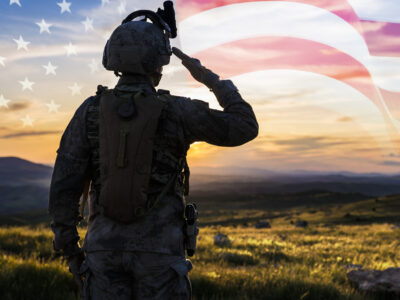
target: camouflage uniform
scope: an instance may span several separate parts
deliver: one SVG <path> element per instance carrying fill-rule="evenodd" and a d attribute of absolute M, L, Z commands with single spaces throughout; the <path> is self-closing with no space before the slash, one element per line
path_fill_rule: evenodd
<path fill-rule="evenodd" d="M 82 267 L 82 272 L 87 272 L 85 293 L 87 299 L 190 299 L 190 286 L 187 275 L 192 265 L 185 259 L 183 227 L 184 221 L 183 176 L 179 176 L 174 187 L 160 200 L 160 204 L 139 220 L 130 224 L 121 224 L 105 217 L 99 211 L 100 173 L 99 166 L 98 131 L 99 97 L 90 97 L 79 107 L 64 133 L 59 147 L 52 180 L 49 205 L 55 239 L 54 244 L 56 249 L 62 249 L 70 256 L 77 248 L 72 246 L 80 239 L 76 227 L 78 223 L 78 202 L 83 190 L 85 178 L 92 180 L 89 201 L 89 224 L 84 245 L 86 260 Z M 178 159 L 186 155 L 191 143 L 201 141 L 220 146 L 236 146 L 246 143 L 258 135 L 258 125 L 251 106 L 243 100 L 233 83 L 228 80 L 217 80 L 212 89 L 224 111 L 209 109 L 207 102 L 169 95 L 160 98 L 169 99 L 161 114 L 154 142 L 152 168 L 148 194 L 158 195 L 175 171 Z M 130 75 L 121 77 L 115 89 L 122 93 L 136 93 L 139 89 L 151 93 L 157 93 L 148 79 L 139 75 Z M 168 93 L 160 90 L 159 95 Z"/>

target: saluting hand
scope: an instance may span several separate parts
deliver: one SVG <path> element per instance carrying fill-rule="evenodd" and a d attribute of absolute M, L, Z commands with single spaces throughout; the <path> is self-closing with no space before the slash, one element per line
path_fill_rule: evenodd
<path fill-rule="evenodd" d="M 174 55 L 181 59 L 182 63 L 188 70 L 190 72 L 194 79 L 206 85 L 207 87 L 212 88 L 213 85 L 218 82 L 219 76 L 203 66 L 199 60 L 191 57 L 182 52 L 179 48 L 173 47 L 172 51 Z"/>

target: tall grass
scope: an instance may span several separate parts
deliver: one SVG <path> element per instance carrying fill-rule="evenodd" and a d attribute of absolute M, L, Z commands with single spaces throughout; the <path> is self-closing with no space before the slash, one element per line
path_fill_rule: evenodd
<path fill-rule="evenodd" d="M 400 267 L 400 252 L 396 251 L 400 243 L 400 230 L 392 228 L 391 224 L 316 226 L 304 229 L 286 225 L 279 225 L 278 221 L 271 229 L 259 229 L 240 227 L 227 227 L 217 226 L 201 228 L 196 255 L 192 259 L 194 267 L 190 274 L 195 299 L 214 299 L 325 300 L 371 300 L 380 298 L 364 295 L 353 289 L 347 281 L 346 274 L 350 265 L 361 265 L 365 268 L 382 269 L 389 267 Z M 0 229 L 0 299 L 46 299 L 57 300 L 74 299 L 74 282 L 61 258 L 54 256 L 51 249 L 52 233 L 46 228 L 11 227 Z M 226 233 L 232 241 L 231 245 L 222 247 L 214 245 L 213 238 L 216 233 Z"/>

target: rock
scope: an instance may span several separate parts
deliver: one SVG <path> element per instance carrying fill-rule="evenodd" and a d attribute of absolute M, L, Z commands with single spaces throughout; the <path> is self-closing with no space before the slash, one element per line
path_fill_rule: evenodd
<path fill-rule="evenodd" d="M 231 241 L 227 235 L 219 233 L 220 234 L 215 235 L 214 238 L 214 245 L 219 246 L 229 246 L 231 243 Z"/>
<path fill-rule="evenodd" d="M 278 235 L 281 240 L 284 241 L 288 238 L 284 235 L 282 234 L 280 234 Z"/>
<path fill-rule="evenodd" d="M 371 270 L 354 270 L 349 272 L 347 276 L 351 284 L 352 284 L 361 291 L 368 293 L 375 294 L 383 294 L 392 296 L 388 299 L 399 299 L 400 295 L 400 268 L 389 268 L 383 271 Z"/>
<path fill-rule="evenodd" d="M 264 221 L 256 223 L 255 227 L 258 229 L 267 228 L 271 228 L 270 223 L 266 221 Z"/>
<path fill-rule="evenodd" d="M 345 269 L 358 269 L 358 270 L 362 269 L 362 265 L 356 264 L 347 264 L 346 266 L 345 264 Z"/>
<path fill-rule="evenodd" d="M 300 220 L 296 222 L 295 226 L 297 227 L 304 228 L 308 226 L 308 222 L 304 220 Z"/>

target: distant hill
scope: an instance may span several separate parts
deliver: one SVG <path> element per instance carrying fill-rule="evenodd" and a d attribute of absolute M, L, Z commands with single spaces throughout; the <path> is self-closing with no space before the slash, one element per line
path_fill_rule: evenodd
<path fill-rule="evenodd" d="M 30 184 L 36 185 L 49 186 L 52 173 L 52 168 L 48 166 L 41 164 L 34 163 L 17 157 L 0 157 L 0 184 L 4 186 L 11 186 L 32 185 Z"/>
<path fill-rule="evenodd" d="M 292 174 L 277 174 L 256 172 L 251 175 L 215 175 L 196 174 L 195 171 L 191 177 L 191 189 L 193 193 L 220 194 L 287 194 L 318 190 L 340 193 L 357 193 L 367 195 L 373 197 L 396 194 L 400 194 L 400 175 L 369 174 L 343 173 L 331 174 L 315 173 L 309 172 L 302 174 L 299 172 Z"/>
<path fill-rule="evenodd" d="M 29 161 L 15 157 L 0 157 L 0 214 L 11 214 L 40 209 L 47 208 L 49 187 L 52 173 L 52 168 L 45 165 L 33 163 Z"/>
<path fill-rule="evenodd" d="M 400 194 L 400 175 L 340 173 L 328 174 L 327 173 L 298 171 L 288 174 L 259 169 L 239 168 L 234 172 L 235 167 L 225 168 L 194 168 L 190 181 L 191 187 L 191 200 L 212 204 L 213 207 L 218 206 L 222 209 L 233 203 L 242 209 L 254 207 L 263 208 L 281 207 L 281 208 L 305 205 L 313 205 L 327 203 L 348 203 L 368 198 L 394 194 Z M 47 208 L 49 188 L 52 172 L 52 167 L 41 164 L 37 164 L 17 157 L 0 157 L 0 215 L 13 215 L 27 212 L 42 211 Z"/>

